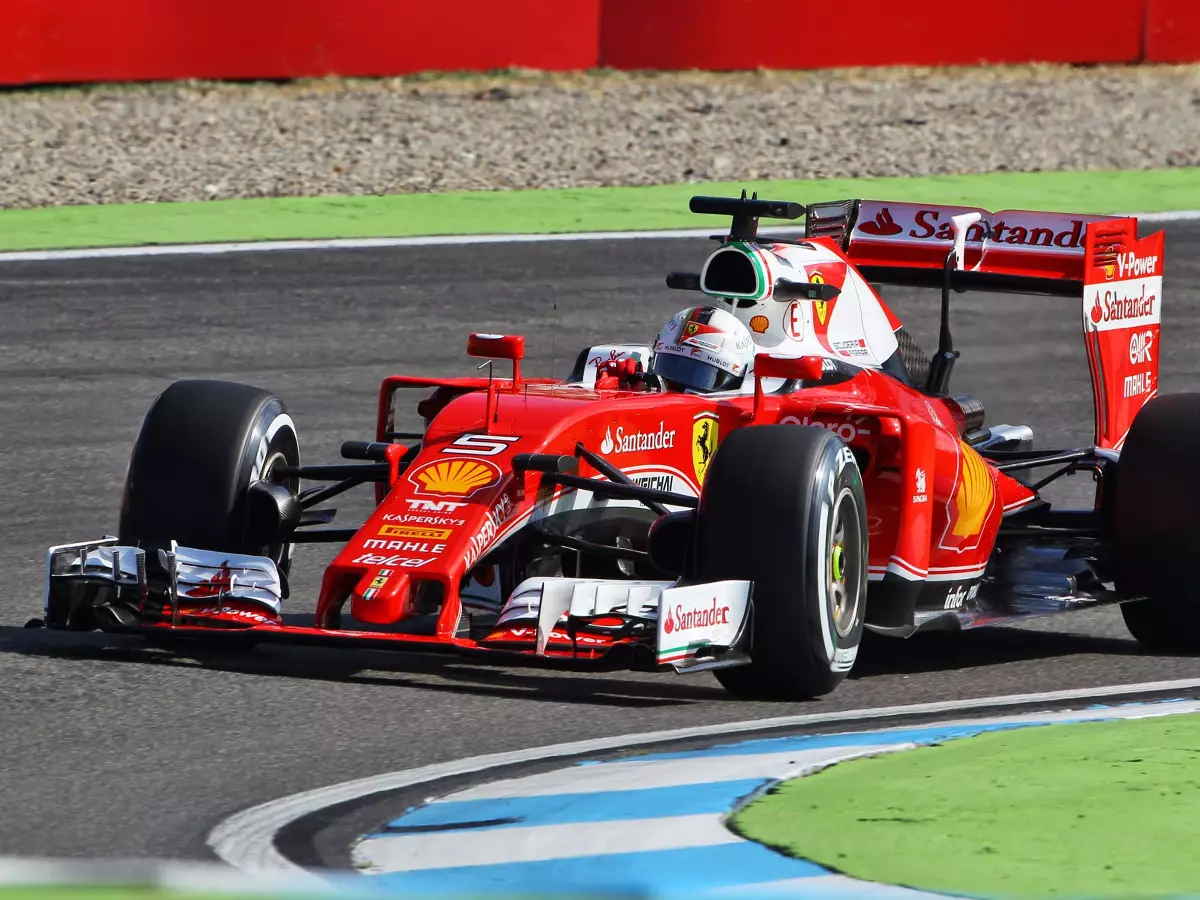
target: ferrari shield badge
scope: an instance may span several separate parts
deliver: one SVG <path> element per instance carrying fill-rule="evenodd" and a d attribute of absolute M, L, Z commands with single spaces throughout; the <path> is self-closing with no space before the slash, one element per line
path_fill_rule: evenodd
<path fill-rule="evenodd" d="M 821 326 L 825 326 L 827 322 L 829 307 L 828 301 L 814 301 L 814 308 L 817 318 Z M 810 283 L 825 284 L 825 278 L 819 273 L 813 273 L 810 277 Z"/>
<path fill-rule="evenodd" d="M 702 485 L 717 446 L 718 438 L 718 417 L 712 413 L 702 413 L 694 419 L 692 449 L 694 470 L 698 486 Z"/>

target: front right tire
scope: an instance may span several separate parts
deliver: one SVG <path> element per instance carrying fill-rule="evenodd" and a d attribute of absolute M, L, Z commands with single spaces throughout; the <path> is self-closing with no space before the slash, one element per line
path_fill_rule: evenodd
<path fill-rule="evenodd" d="M 852 452 L 839 438 L 816 426 L 770 425 L 736 429 L 720 445 L 710 466 L 697 513 L 694 558 L 697 581 L 744 580 L 753 581 L 750 665 L 715 670 L 716 677 L 727 690 L 738 696 L 807 699 L 831 692 L 854 665 L 863 631 L 867 588 L 867 517 L 861 474 Z"/>

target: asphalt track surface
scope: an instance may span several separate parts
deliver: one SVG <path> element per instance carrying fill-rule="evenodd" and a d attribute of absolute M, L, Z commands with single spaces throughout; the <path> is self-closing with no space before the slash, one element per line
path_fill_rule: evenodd
<path fill-rule="evenodd" d="M 341 440 L 371 437 L 378 382 L 389 373 L 455 374 L 472 370 L 464 349 L 468 330 L 524 332 L 528 339 L 528 374 L 565 374 L 577 349 L 592 341 L 650 338 L 668 317 L 695 297 L 664 288 L 666 271 L 697 268 L 711 245 L 692 239 L 294 252 L 0 265 L 0 396 L 3 589 L 0 593 L 0 855 L 207 857 L 204 835 L 224 817 L 253 804 L 338 781 L 467 756 L 587 738 L 788 714 L 1200 676 L 1200 659 L 1148 656 L 1128 637 L 1116 609 L 1052 618 L 1030 626 L 868 644 L 852 677 L 829 698 L 808 704 L 746 703 L 729 699 L 710 676 L 572 675 L 470 665 L 450 659 L 276 648 L 194 661 L 145 650 L 137 640 L 21 630 L 40 610 L 45 547 L 112 531 L 129 452 L 143 413 L 158 392 L 178 377 L 231 377 L 279 391 L 298 422 L 305 459 L 334 461 Z M 961 358 L 954 386 L 986 401 L 989 422 L 1030 423 L 1042 447 L 1088 442 L 1091 428 L 1090 389 L 1075 303 L 1050 298 L 962 295 L 952 315 Z M 1200 224 L 1169 224 L 1161 390 L 1200 390 Z M 936 332 L 936 294 L 892 290 L 889 298 L 928 347 Z M 320 572 L 333 549 L 307 546 L 300 551 L 292 612 L 310 613 Z M 1087 504 L 1091 480 L 1078 475 L 1051 498 Z M 369 501 L 366 492 L 340 505 L 339 521 L 360 522 Z"/>

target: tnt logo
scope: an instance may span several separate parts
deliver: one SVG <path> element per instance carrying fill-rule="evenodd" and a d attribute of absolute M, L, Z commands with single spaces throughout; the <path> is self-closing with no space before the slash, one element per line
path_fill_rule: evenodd
<path fill-rule="evenodd" d="M 1150 330 L 1144 331 L 1135 331 L 1131 336 L 1129 348 L 1129 359 L 1132 364 L 1140 364 L 1153 361 L 1152 348 L 1154 337 L 1154 332 Z"/>
<path fill-rule="evenodd" d="M 408 499 L 407 502 L 412 510 L 426 512 L 451 512 L 468 504 L 454 501 L 437 501 L 418 499 Z"/>

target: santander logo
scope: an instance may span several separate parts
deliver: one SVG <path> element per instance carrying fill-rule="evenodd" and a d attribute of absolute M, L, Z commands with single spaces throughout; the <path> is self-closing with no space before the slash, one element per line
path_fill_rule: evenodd
<path fill-rule="evenodd" d="M 684 630 L 729 624 L 729 606 L 719 606 L 715 596 L 710 605 L 686 610 L 680 605 L 676 605 L 673 611 L 670 607 L 666 607 L 666 619 L 663 627 L 665 633 L 669 634 L 677 630 Z"/>
<path fill-rule="evenodd" d="M 1089 311 L 1089 317 L 1096 327 L 1105 322 L 1125 322 L 1126 326 L 1117 325 L 1113 327 L 1125 327 L 1141 323 L 1137 321 L 1155 317 L 1155 308 L 1156 294 L 1147 295 L 1146 286 L 1142 283 L 1140 294 L 1124 295 L 1112 289 L 1105 290 L 1103 301 L 1097 289 L 1093 303 Z"/>
<path fill-rule="evenodd" d="M 968 227 L 965 236 L 966 243 L 977 245 L 985 241 L 992 245 L 1010 245 L 1015 248 L 1047 250 L 1051 252 L 1074 251 L 1083 247 L 1088 217 L 1075 218 L 1064 214 L 1005 211 L 1001 219 L 997 213 L 986 214 L 984 220 Z M 952 218 L 956 212 L 976 211 L 966 207 L 924 207 L 918 204 L 896 203 L 882 206 L 873 201 L 863 201 L 860 219 L 854 231 L 863 237 L 880 239 L 895 238 L 906 241 L 953 241 L 955 234 Z M 1138 265 L 1132 258 L 1124 263 L 1131 271 Z M 1142 260 L 1141 269 L 1148 271 L 1148 260 Z"/>
<path fill-rule="evenodd" d="M 657 431 L 649 432 L 626 431 L 621 425 L 616 428 L 615 441 L 610 427 L 606 428 L 606 432 L 600 448 L 602 454 L 634 452 L 669 449 L 673 448 L 676 430 L 667 430 L 661 420 Z"/>
<path fill-rule="evenodd" d="M 892 236 L 900 234 L 903 228 L 894 221 L 889 210 L 885 207 L 878 213 L 873 221 L 863 223 L 859 226 L 861 231 L 867 234 L 875 236 Z"/>

